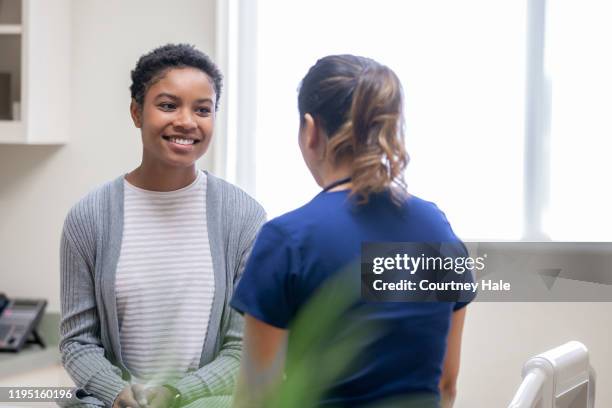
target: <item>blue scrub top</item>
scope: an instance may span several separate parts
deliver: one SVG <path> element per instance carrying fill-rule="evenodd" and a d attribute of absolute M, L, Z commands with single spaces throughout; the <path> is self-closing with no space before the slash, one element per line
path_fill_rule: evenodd
<path fill-rule="evenodd" d="M 359 206 L 349 195 L 349 190 L 333 192 L 322 192 L 306 205 L 266 223 L 259 234 L 242 277 L 231 302 L 233 308 L 278 328 L 287 328 L 302 307 L 325 281 L 351 265 L 359 265 L 362 242 L 457 242 L 458 240 L 444 214 L 436 205 L 410 195 L 400 207 L 394 204 L 388 191 L 370 196 L 369 203 Z M 470 301 L 458 303 L 440 302 L 403 302 L 367 303 L 358 299 L 352 314 L 353 327 L 374 320 L 385 328 L 360 354 L 359 361 L 341 378 L 332 385 L 320 405 L 357 406 L 395 396 L 426 395 L 434 401 L 431 406 L 436 406 L 439 396 L 438 385 L 441 373 L 452 312 L 464 306 Z M 360 271 L 358 266 L 352 273 L 359 277 Z"/>

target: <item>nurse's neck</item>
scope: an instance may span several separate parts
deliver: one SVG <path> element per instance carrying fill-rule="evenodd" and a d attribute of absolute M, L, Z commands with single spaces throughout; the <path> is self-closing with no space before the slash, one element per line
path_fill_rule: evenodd
<path fill-rule="evenodd" d="M 317 181 L 320 186 L 324 188 L 340 180 L 351 177 L 352 171 L 352 166 L 351 162 L 345 162 L 335 166 L 333 166 L 327 163 L 321 164 L 318 173 Z M 352 185 L 350 181 L 339 185 L 329 190 L 330 192 L 350 189 Z"/>
<path fill-rule="evenodd" d="M 191 166 L 178 168 L 174 167 L 170 168 L 161 167 L 163 166 L 148 165 L 144 162 L 138 167 L 126 175 L 126 180 L 131 184 L 139 188 L 151 191 L 166 192 L 178 190 L 187 186 L 194 182 L 197 177 L 197 169 L 195 163 Z"/>

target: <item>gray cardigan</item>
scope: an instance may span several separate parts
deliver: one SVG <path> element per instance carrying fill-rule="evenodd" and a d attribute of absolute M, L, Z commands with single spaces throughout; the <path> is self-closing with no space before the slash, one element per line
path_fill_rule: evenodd
<path fill-rule="evenodd" d="M 123 175 L 91 192 L 72 208 L 66 218 L 61 239 L 61 337 L 60 348 L 63 365 L 78 387 L 110 407 L 118 394 L 129 382 L 129 374 L 122 362 L 115 291 L 115 272 L 120 252 L 123 228 Z M 265 213 L 262 207 L 242 190 L 206 172 L 207 181 L 206 212 L 210 246 L 215 277 L 215 293 L 207 332 L 202 351 L 199 370 L 190 373 L 172 386 L 179 390 L 186 402 L 212 395 L 232 394 L 241 357 L 243 318 L 229 307 L 230 298 L 241 274 L 257 233 L 265 220 Z"/>

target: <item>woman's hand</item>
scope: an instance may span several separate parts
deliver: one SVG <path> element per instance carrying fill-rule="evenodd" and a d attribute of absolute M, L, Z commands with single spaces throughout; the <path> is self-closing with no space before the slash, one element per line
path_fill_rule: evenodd
<path fill-rule="evenodd" d="M 113 403 L 112 408 L 146 408 L 146 403 L 144 406 L 138 403 L 136 397 L 133 392 L 131 385 L 128 385 L 120 392 Z"/>
<path fill-rule="evenodd" d="M 147 389 L 147 399 L 148 403 L 147 408 L 167 408 L 171 407 L 174 403 L 175 395 L 169 388 L 162 386 L 158 386 Z"/>

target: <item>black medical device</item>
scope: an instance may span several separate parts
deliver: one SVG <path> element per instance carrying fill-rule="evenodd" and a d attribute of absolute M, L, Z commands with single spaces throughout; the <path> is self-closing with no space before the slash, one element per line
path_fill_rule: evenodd
<path fill-rule="evenodd" d="M 45 299 L 10 299 L 0 294 L 0 351 L 17 352 L 27 343 L 32 343 L 37 344 L 44 348 L 45 344 L 37 332 L 36 328 L 42 317 L 47 303 Z"/>

